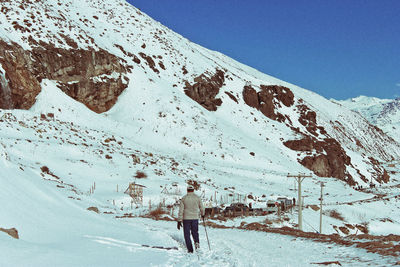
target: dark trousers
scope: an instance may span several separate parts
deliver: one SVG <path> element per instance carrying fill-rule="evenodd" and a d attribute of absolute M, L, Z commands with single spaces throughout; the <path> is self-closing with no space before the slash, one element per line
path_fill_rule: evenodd
<path fill-rule="evenodd" d="M 183 220 L 183 226 L 185 242 L 188 250 L 188 252 L 193 252 L 193 248 L 191 240 L 190 235 L 191 234 L 195 243 L 199 243 L 198 225 L 198 221 L 197 219 L 195 220 Z"/>

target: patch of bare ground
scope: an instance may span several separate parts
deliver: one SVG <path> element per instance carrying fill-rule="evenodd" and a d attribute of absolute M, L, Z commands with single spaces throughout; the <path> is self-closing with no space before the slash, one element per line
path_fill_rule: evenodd
<path fill-rule="evenodd" d="M 139 179 L 142 179 L 147 178 L 147 174 L 145 174 L 145 173 L 141 171 L 137 171 L 135 177 Z"/>
<path fill-rule="evenodd" d="M 366 234 L 360 235 L 351 235 L 346 237 L 342 237 L 337 234 L 326 235 L 310 232 L 305 232 L 295 229 L 287 227 L 277 228 L 271 228 L 266 225 L 258 223 L 249 223 L 251 224 L 242 225 L 237 228 L 247 230 L 258 231 L 281 234 L 286 235 L 303 238 L 312 239 L 313 241 L 325 243 L 334 243 L 340 245 L 349 247 L 354 246 L 358 248 L 362 248 L 367 250 L 368 252 L 375 253 L 386 256 L 400 257 L 400 235 L 375 236 Z M 369 240 L 371 241 L 365 241 L 365 239 Z M 396 241 L 397 245 L 393 243 Z"/>
<path fill-rule="evenodd" d="M 134 218 L 135 216 L 134 217 L 132 213 L 125 213 L 125 214 L 121 216 L 117 216 L 114 218 Z"/>
<path fill-rule="evenodd" d="M 214 222 L 208 221 L 204 223 L 206 224 L 205 225 L 213 228 L 226 229 L 233 228 L 231 227 L 227 227 L 229 226 L 221 225 Z"/>
<path fill-rule="evenodd" d="M 151 210 L 146 214 L 140 217 L 153 219 L 156 220 L 172 221 L 176 220 L 169 216 L 169 212 L 165 209 L 159 205 L 156 209 L 152 210 Z"/>
<path fill-rule="evenodd" d="M 338 261 L 331 261 L 327 262 L 322 262 L 316 263 L 312 263 L 310 264 L 323 265 L 330 265 L 334 264 L 337 265 L 342 266 L 340 262 Z"/>
<path fill-rule="evenodd" d="M 17 229 L 15 228 L 8 229 L 0 228 L 0 231 L 6 233 L 12 237 L 16 239 L 19 239 L 19 235 Z"/>
<path fill-rule="evenodd" d="M 96 207 L 91 207 L 87 208 L 87 210 L 92 211 L 98 213 L 99 213 L 99 209 Z"/>
<path fill-rule="evenodd" d="M 269 227 L 268 221 L 264 224 L 255 222 L 247 224 L 246 222 L 242 222 L 239 227 L 230 227 L 206 220 L 205 225 L 209 227 L 223 229 L 240 229 L 245 230 L 265 232 L 291 236 L 301 238 L 310 239 L 316 242 L 327 243 L 331 243 L 343 246 L 350 247 L 354 246 L 358 248 L 364 249 L 371 253 L 375 253 L 384 256 L 400 257 L 400 235 L 375 236 L 367 234 L 353 235 L 349 235 L 345 237 L 342 237 L 338 234 L 332 234 L 328 235 L 311 232 L 304 232 L 300 230 L 288 227 L 276 228 Z M 177 220 L 169 216 L 167 212 L 160 207 L 141 217 L 157 220 L 171 221 L 175 221 Z M 327 265 L 334 264 L 339 264 L 334 261 L 330 262 L 312 263 L 315 264 Z M 346 226 L 351 229 L 355 227 L 357 228 L 362 227 L 359 225 L 349 225 L 352 227 Z"/>
<path fill-rule="evenodd" d="M 328 214 L 330 217 L 343 221 L 345 220 L 343 216 L 336 210 L 330 210 Z"/>

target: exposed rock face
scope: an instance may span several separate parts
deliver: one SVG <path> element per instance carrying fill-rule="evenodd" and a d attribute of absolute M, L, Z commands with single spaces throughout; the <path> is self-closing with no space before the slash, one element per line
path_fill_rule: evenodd
<path fill-rule="evenodd" d="M 218 106 L 222 105 L 222 100 L 219 98 L 215 98 L 218 94 L 220 89 L 223 85 L 225 80 L 224 73 L 222 70 L 216 70 L 216 73 L 210 78 L 203 74 L 195 78 L 194 81 L 195 83 L 192 85 L 186 81 L 185 88 L 185 94 L 197 102 L 205 108 L 210 111 L 216 111 Z"/>
<path fill-rule="evenodd" d="M 34 103 L 37 95 L 41 89 L 39 81 L 30 71 L 35 68 L 31 65 L 35 62 L 30 58 L 30 53 L 24 51 L 21 47 L 16 44 L 9 45 L 0 39 L 0 63 L 5 72 L 4 76 L 7 81 L 8 87 L 7 89 L 2 82 L 0 104 L 0 108 L 6 108 L 29 109 Z"/>
<path fill-rule="evenodd" d="M 245 85 L 242 92 L 244 101 L 247 105 L 256 109 L 263 113 L 268 118 L 284 123 L 294 131 L 303 137 L 298 140 L 290 140 L 282 143 L 287 147 L 295 151 L 299 151 L 298 160 L 302 165 L 314 172 L 317 176 L 324 177 L 332 177 L 340 179 L 351 185 L 356 185 L 354 180 L 347 170 L 347 166 L 352 166 L 351 159 L 337 140 L 328 135 L 325 129 L 317 123 L 317 114 L 304 103 L 302 99 L 298 99 L 296 107 L 299 114 L 298 122 L 305 127 L 294 127 L 289 117 L 285 116 L 279 112 L 279 108 L 283 105 L 289 107 L 293 106 L 295 102 L 294 95 L 290 89 L 282 86 L 273 85 L 269 86 L 261 85 L 258 93 L 252 86 Z M 378 181 L 385 182 L 389 181 L 389 174 L 374 159 L 369 159 L 374 167 L 375 174 Z M 361 178 L 367 183 L 367 179 L 359 172 Z"/>
<path fill-rule="evenodd" d="M 243 98 L 246 104 L 261 111 L 264 115 L 271 119 L 276 120 L 281 122 L 285 120 L 285 116 L 275 110 L 277 105 L 278 107 L 282 104 L 288 107 L 294 104 L 294 95 L 290 89 L 282 86 L 272 85 L 267 86 L 263 85 L 260 86 L 261 90 L 260 92 L 256 92 L 256 90 L 250 86 L 245 85 L 243 91 Z"/>
<path fill-rule="evenodd" d="M 385 183 L 389 182 L 390 177 L 387 171 L 386 172 L 385 168 L 381 176 L 378 177 L 378 181 L 381 181 Z"/>
<path fill-rule="evenodd" d="M 390 177 L 388 173 L 385 169 L 383 169 L 380 163 L 375 158 L 371 157 L 369 157 L 370 162 L 373 163 L 373 168 L 375 172 L 376 176 L 376 180 L 380 183 L 385 183 L 389 182 Z"/>
<path fill-rule="evenodd" d="M 0 231 L 7 233 L 7 234 L 16 239 L 19 239 L 19 235 L 17 229 L 13 228 L 9 229 L 0 228 Z"/>
<path fill-rule="evenodd" d="M 265 86 L 267 85 L 261 85 L 261 90 L 267 92 L 283 104 L 288 107 L 292 106 L 294 103 L 294 95 L 292 91 L 288 88 L 283 86 L 271 85 Z"/>
<path fill-rule="evenodd" d="M 95 213 L 99 213 L 99 209 L 96 207 L 91 207 L 87 208 L 87 210 L 97 212 Z"/>
<path fill-rule="evenodd" d="M 306 127 L 307 132 L 303 134 L 304 138 L 299 140 L 292 140 L 284 142 L 284 145 L 293 150 L 304 152 L 308 155 L 298 160 L 302 165 L 311 170 L 317 175 L 323 177 L 335 177 L 344 180 L 350 184 L 354 184 L 354 180 L 346 171 L 346 165 L 351 165 L 351 159 L 344 151 L 339 142 L 331 138 L 326 138 L 323 140 L 318 140 L 313 136 L 318 136 L 317 130 L 319 129 L 321 134 L 326 134 L 325 130 L 317 125 L 316 114 L 305 105 L 301 104 L 297 106 L 300 114 L 299 122 Z M 270 86 L 260 85 L 261 91 L 258 92 L 250 86 L 245 86 L 243 92 L 243 97 L 246 104 L 261 111 L 268 118 L 281 122 L 285 121 L 286 117 L 277 111 L 277 107 L 280 107 L 282 104 L 290 108 L 294 103 L 294 95 L 290 89 L 282 86 L 278 86 L 274 85 Z M 300 133 L 298 129 L 292 129 Z"/>
<path fill-rule="evenodd" d="M 78 49 L 69 50 L 57 48 L 52 45 L 41 42 L 30 51 L 24 49 L 15 43 L 9 44 L 0 39 L 0 63 L 5 71 L 5 77 L 8 83 L 8 91 L 2 83 L 0 98 L 0 108 L 5 108 L 28 109 L 35 103 L 35 99 L 41 90 L 40 82 L 44 79 L 54 80 L 59 82 L 59 86 L 67 95 L 84 104 L 92 110 L 99 113 L 109 110 L 115 103 L 118 97 L 127 86 L 128 81 L 124 74 L 126 74 L 126 68 L 121 64 L 121 60 L 117 57 L 103 50 L 98 51 Z"/>
<path fill-rule="evenodd" d="M 259 103 L 258 95 L 255 89 L 254 89 L 250 86 L 244 86 L 243 93 L 242 92 L 243 96 L 244 102 L 251 107 L 258 109 L 259 109 L 260 104 Z"/>
<path fill-rule="evenodd" d="M 302 165 L 311 170 L 317 175 L 323 177 L 335 177 L 344 180 L 350 184 L 354 183 L 353 179 L 346 171 L 346 165 L 350 165 L 351 161 L 341 146 L 339 142 L 331 138 L 326 138 L 323 140 L 318 140 L 313 136 L 318 136 L 317 130 L 319 129 L 322 134 L 326 133 L 323 127 L 317 126 L 316 113 L 308 108 L 306 105 L 301 104 L 297 106 L 300 113 L 299 122 L 306 127 L 307 132 L 302 134 L 305 138 L 298 140 L 292 140 L 284 142 L 284 145 L 293 150 L 304 152 L 308 155 L 298 160 Z M 261 91 L 258 92 L 250 86 L 245 86 L 243 92 L 243 97 L 246 104 L 259 110 L 267 117 L 274 120 L 282 122 L 287 118 L 278 112 L 277 109 L 282 104 L 290 108 L 294 103 L 294 95 L 290 89 L 282 86 L 270 86 L 260 85 Z M 300 134 L 300 130 L 292 128 L 292 129 Z"/>
<path fill-rule="evenodd" d="M 232 100 L 238 104 L 239 103 L 237 99 L 232 93 L 225 91 L 225 95 L 226 93 Z"/>
<path fill-rule="evenodd" d="M 297 107 L 300 112 L 300 116 L 298 120 L 302 125 L 306 127 L 307 131 L 315 136 L 318 136 L 317 130 L 319 130 L 321 134 L 326 134 L 325 130 L 322 126 L 318 126 L 317 123 L 316 116 L 316 112 L 309 109 L 306 105 L 302 104 L 298 105 L 297 106 Z"/>
<path fill-rule="evenodd" d="M 310 134 L 299 140 L 292 140 L 284 142 L 284 145 L 293 150 L 301 152 L 305 154 L 304 158 L 299 158 L 299 161 L 302 165 L 311 170 L 318 176 L 323 177 L 332 177 L 340 179 L 352 186 L 356 184 L 352 176 L 346 170 L 347 166 L 352 166 L 350 158 L 337 140 L 330 138 L 326 138 L 322 140 L 318 140 Z M 386 183 L 389 181 L 390 177 L 386 170 L 380 166 L 379 162 L 372 158 L 368 158 L 374 169 L 374 174 L 378 182 L 382 183 L 382 182 Z M 359 172 L 360 177 L 365 182 L 369 181 Z"/>
<path fill-rule="evenodd" d="M 298 160 L 302 165 L 311 170 L 317 175 L 323 177 L 335 177 L 344 180 L 350 184 L 354 184 L 354 180 L 346 171 L 346 165 L 350 165 L 351 161 L 339 143 L 335 140 L 331 138 L 326 138 L 323 140 L 317 140 L 314 136 L 318 136 L 317 129 L 322 134 L 326 134 L 324 128 L 317 125 L 316 113 L 303 104 L 298 104 L 297 108 L 300 114 L 299 121 L 305 127 L 308 132 L 302 134 L 305 138 L 298 140 L 292 140 L 284 142 L 284 145 L 293 150 L 303 152 L 308 155 Z M 243 97 L 246 104 L 261 111 L 268 118 L 281 122 L 285 121 L 286 117 L 277 111 L 277 107 L 284 105 L 290 108 L 294 103 L 294 95 L 290 89 L 282 86 L 271 85 L 271 86 L 260 85 L 261 91 L 258 92 L 250 86 L 244 86 Z M 287 125 L 300 134 L 300 130 L 289 125 Z M 299 102 L 302 103 L 301 99 Z"/>
<path fill-rule="evenodd" d="M 5 73 L 0 64 L 0 107 L 2 107 L 6 109 L 11 109 L 13 108 L 12 105 L 10 88 L 8 84 L 8 81 L 5 75 Z"/>
<path fill-rule="evenodd" d="M 336 140 L 331 138 L 327 138 L 321 141 L 307 137 L 300 140 L 293 140 L 284 142 L 284 145 L 293 150 L 302 151 L 315 152 L 315 155 L 304 157 L 300 162 L 302 165 L 311 170 L 317 175 L 321 177 L 334 177 L 345 181 L 351 185 L 355 183 L 352 177 L 346 171 L 346 166 L 351 165 L 351 159 Z"/>
<path fill-rule="evenodd" d="M 138 54 L 146 61 L 148 65 L 155 73 L 159 73 L 159 70 L 155 67 L 155 63 L 153 59 L 149 56 L 148 57 L 145 53 L 141 52 Z"/>

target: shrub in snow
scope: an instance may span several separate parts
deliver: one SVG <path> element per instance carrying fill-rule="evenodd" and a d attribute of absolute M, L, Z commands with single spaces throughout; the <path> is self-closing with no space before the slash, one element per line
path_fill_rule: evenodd
<path fill-rule="evenodd" d="M 147 176 L 144 172 L 138 171 L 137 170 L 135 177 L 140 179 L 143 178 L 147 178 Z"/>

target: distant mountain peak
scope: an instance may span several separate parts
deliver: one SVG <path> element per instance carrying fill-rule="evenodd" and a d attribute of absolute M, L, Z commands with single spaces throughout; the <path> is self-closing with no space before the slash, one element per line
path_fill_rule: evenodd
<path fill-rule="evenodd" d="M 361 114 L 368 120 L 373 124 L 377 126 L 398 142 L 400 142 L 400 98 L 392 99 L 381 99 L 374 97 L 367 97 L 359 96 L 361 97 L 354 98 L 347 100 L 337 102 L 348 108 Z"/>

